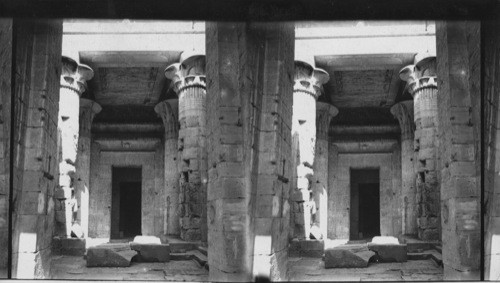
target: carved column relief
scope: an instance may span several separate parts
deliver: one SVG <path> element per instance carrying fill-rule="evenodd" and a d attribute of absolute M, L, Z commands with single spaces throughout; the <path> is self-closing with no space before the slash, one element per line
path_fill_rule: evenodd
<path fill-rule="evenodd" d="M 56 195 L 63 205 L 58 213 L 60 216 L 57 220 L 64 223 L 66 237 L 70 237 L 74 218 L 74 214 L 77 210 L 76 200 L 74 196 L 75 180 L 76 169 L 75 169 L 78 146 L 79 134 L 80 97 L 87 87 L 87 81 L 91 79 L 94 74 L 92 69 L 85 65 L 79 64 L 74 60 L 68 57 L 63 56 L 60 86 L 59 115 L 58 126 L 60 134 L 60 158 L 59 169 L 60 173 L 59 178 L 60 191 Z"/>
<path fill-rule="evenodd" d="M 294 171 L 292 175 L 292 191 L 291 195 L 292 211 L 292 227 L 294 227 L 294 236 L 301 238 L 309 238 L 312 223 L 316 208 L 315 203 L 311 195 L 312 191 L 311 183 L 312 183 L 316 141 L 316 102 L 323 90 L 322 85 L 328 81 L 329 77 L 328 73 L 321 69 L 315 68 L 309 63 L 301 61 L 295 61 L 295 68 L 293 98 L 292 141 L 292 163 L 294 167 Z"/>
<path fill-rule="evenodd" d="M 166 77 L 172 80 L 173 86 L 179 98 L 179 121 L 180 125 L 178 141 L 178 149 L 180 153 L 181 174 L 179 183 L 180 187 L 179 204 L 180 236 L 185 241 L 206 241 L 207 230 L 206 217 L 206 193 L 208 177 L 207 172 L 206 131 L 206 92 L 205 55 L 182 53 L 181 62 L 168 67 L 165 72 Z"/>
<path fill-rule="evenodd" d="M 438 92 L 436 74 L 436 57 L 428 54 L 418 54 L 415 58 L 415 65 L 411 65 L 402 69 L 399 76 L 408 83 L 408 89 L 414 99 L 414 121 L 416 126 L 415 135 L 415 150 L 417 158 L 416 166 L 417 176 L 417 181 L 416 185 L 417 193 L 417 214 L 418 238 L 425 240 L 440 240 L 440 193 L 437 174 L 437 150 L 439 141 L 437 138 L 437 118 L 438 114 L 437 99 Z"/>

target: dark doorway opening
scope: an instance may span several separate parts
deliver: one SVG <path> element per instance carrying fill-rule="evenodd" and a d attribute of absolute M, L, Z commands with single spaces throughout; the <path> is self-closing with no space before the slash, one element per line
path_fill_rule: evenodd
<path fill-rule="evenodd" d="M 359 187 L 359 233 L 365 238 L 371 238 L 380 235 L 380 196 L 379 183 L 360 183 L 358 189 Z"/>
<path fill-rule="evenodd" d="M 350 213 L 350 240 L 370 240 L 375 236 L 380 236 L 380 188 L 379 169 L 351 169 L 351 190 Z"/>
<path fill-rule="evenodd" d="M 142 193 L 142 168 L 138 167 L 112 167 L 112 200 L 111 223 L 111 239 L 126 239 L 141 235 L 141 215 L 142 209 L 141 205 Z"/>

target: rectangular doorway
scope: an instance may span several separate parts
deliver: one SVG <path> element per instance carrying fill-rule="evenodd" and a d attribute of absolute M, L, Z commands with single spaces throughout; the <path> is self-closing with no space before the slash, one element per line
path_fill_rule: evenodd
<path fill-rule="evenodd" d="M 380 186 L 379 169 L 351 169 L 351 189 L 350 212 L 350 240 L 370 240 L 375 236 L 380 236 Z"/>
<path fill-rule="evenodd" d="M 112 195 L 111 228 L 111 239 L 129 239 L 141 234 L 141 230 L 142 208 L 141 204 L 142 196 L 142 167 L 112 167 Z"/>

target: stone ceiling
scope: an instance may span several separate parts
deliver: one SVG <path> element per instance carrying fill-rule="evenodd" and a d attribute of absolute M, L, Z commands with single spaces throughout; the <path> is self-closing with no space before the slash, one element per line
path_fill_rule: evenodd
<path fill-rule="evenodd" d="M 164 73 L 165 67 L 178 61 L 180 57 L 180 52 L 168 51 L 96 51 L 94 52 L 80 52 L 80 59 L 81 62 L 90 66 L 94 71 L 94 78 L 89 81 L 89 89 L 86 94 L 103 106 L 114 105 L 133 105 L 154 106 L 159 100 L 160 96 L 168 86 Z"/>
<path fill-rule="evenodd" d="M 391 54 L 349 55 L 315 56 L 316 66 L 324 69 L 330 74 L 330 80 L 325 86 L 325 92 L 330 102 L 337 107 L 341 108 L 364 107 L 389 107 L 393 105 L 398 97 L 404 89 L 404 83 L 399 78 L 399 70 L 409 64 L 413 63 L 414 53 L 404 53 L 400 54 Z"/>
<path fill-rule="evenodd" d="M 107 121 L 136 120 L 146 122 L 157 118 L 152 108 L 157 102 L 165 97 L 175 97 L 163 72 L 166 66 L 178 61 L 182 50 L 195 49 L 203 52 L 205 48 L 204 22 L 132 21 L 125 20 L 99 21 L 69 20 L 64 22 L 63 54 L 75 58 L 79 58 L 81 63 L 89 65 L 95 71 L 95 76 L 89 83 L 89 89 L 84 95 L 95 100 L 103 106 L 103 110 L 96 118 L 97 122 L 102 119 Z M 319 100 L 329 102 L 346 112 L 345 120 L 357 119 L 355 113 L 368 113 L 362 109 L 369 109 L 370 113 L 376 113 L 376 109 L 387 112 L 390 106 L 402 98 L 404 84 L 399 79 L 398 72 L 404 66 L 412 63 L 415 54 L 426 51 L 435 52 L 435 28 L 433 22 L 353 22 L 307 23 L 296 23 L 295 58 L 306 56 L 313 57 L 317 67 L 325 69 L 330 75 L 330 80 L 325 86 L 326 95 L 321 96 Z"/>
<path fill-rule="evenodd" d="M 89 83 L 89 89 L 85 95 L 94 99 L 103 106 L 123 106 L 127 105 L 146 106 L 153 106 L 159 101 L 160 97 L 168 92 L 169 82 L 164 75 L 165 67 L 179 60 L 180 52 L 168 51 L 95 51 L 93 52 L 80 52 L 80 61 L 90 66 L 95 72 L 94 78 Z M 365 107 L 389 107 L 394 104 L 398 96 L 402 94 L 404 83 L 399 79 L 398 72 L 404 66 L 412 63 L 415 53 L 403 53 L 401 54 L 366 55 L 344 55 L 316 56 L 316 65 L 326 70 L 330 75 L 330 80 L 325 86 L 325 99 L 340 108 Z"/>

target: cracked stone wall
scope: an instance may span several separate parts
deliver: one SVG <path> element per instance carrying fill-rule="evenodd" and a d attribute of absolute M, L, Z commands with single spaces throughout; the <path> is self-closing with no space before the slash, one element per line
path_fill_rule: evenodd
<path fill-rule="evenodd" d="M 47 278 L 50 274 L 50 266 L 51 244 L 54 228 L 54 191 L 57 185 L 58 168 L 57 143 L 57 128 L 60 74 L 61 68 L 62 21 L 54 20 L 16 21 L 14 21 L 16 42 L 15 114 L 14 151 L 14 163 L 13 172 L 14 176 L 13 239 L 13 268 L 12 272 L 14 278 Z"/>
<path fill-rule="evenodd" d="M 499 22 L 490 21 L 492 22 L 483 22 L 481 26 L 483 30 L 485 59 L 484 90 L 485 97 L 483 102 L 484 112 L 484 126 L 483 124 L 484 138 L 483 142 L 484 150 L 484 192 L 484 233 L 484 262 L 485 266 L 484 275 L 486 280 L 500 280 L 500 267 L 497 262 L 500 262 L 500 135 L 500 120 L 500 103 L 500 64 L 500 35 L 498 32 Z"/>
<path fill-rule="evenodd" d="M 439 93 L 438 98 L 439 111 L 438 116 L 438 130 L 440 161 L 438 166 L 441 182 L 441 217 L 443 248 L 444 280 L 479 280 L 480 250 L 481 246 L 480 229 L 480 170 L 481 158 L 480 129 L 480 27 L 479 22 L 437 22 L 436 27 L 437 53 L 437 73 Z"/>
<path fill-rule="evenodd" d="M 287 280 L 286 266 L 289 220 L 288 192 L 291 168 L 289 159 L 291 148 L 291 117 L 293 66 L 293 49 L 294 30 L 291 24 L 248 25 L 239 23 L 207 23 L 207 92 L 210 97 L 207 102 L 209 180 L 208 187 L 208 240 L 209 244 L 208 259 L 210 266 L 210 280 L 250 281 L 255 274 L 275 280 Z"/>
<path fill-rule="evenodd" d="M 8 225 L 9 221 L 8 217 L 9 207 L 9 190 L 10 168 L 10 140 L 11 134 L 10 130 L 11 118 L 11 78 L 12 56 L 12 19 L 0 19 L 0 278 L 7 277 L 8 251 Z"/>

